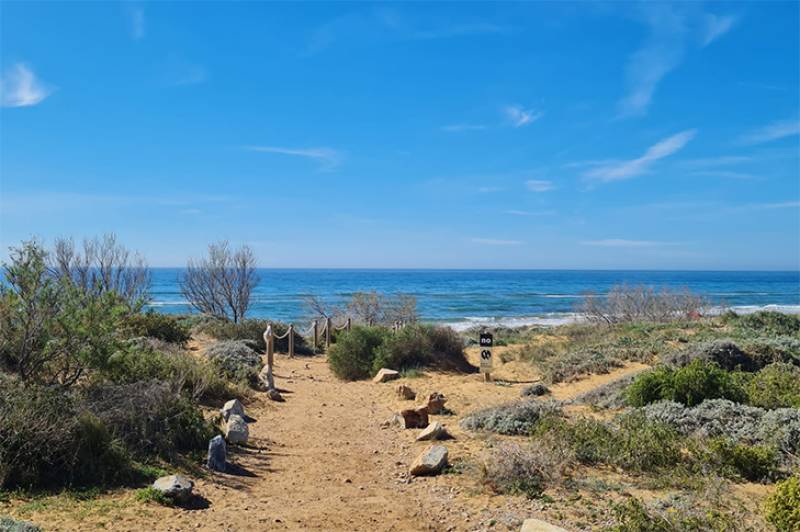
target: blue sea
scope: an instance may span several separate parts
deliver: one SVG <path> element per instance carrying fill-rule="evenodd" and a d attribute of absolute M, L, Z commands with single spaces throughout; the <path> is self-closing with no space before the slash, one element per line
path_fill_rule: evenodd
<path fill-rule="evenodd" d="M 718 308 L 731 308 L 740 312 L 750 312 L 764 308 L 800 314 L 800 272 L 665 271 L 470 270 L 355 270 L 333 269 L 261 269 L 249 316 L 298 323 L 308 319 L 311 314 L 304 302 L 305 296 L 314 295 L 332 305 L 343 305 L 354 292 L 374 290 L 388 294 L 404 293 L 416 296 L 420 315 L 424 321 L 445 323 L 459 329 L 477 325 L 496 325 L 517 326 L 533 324 L 557 324 L 575 319 L 576 306 L 587 291 L 602 294 L 618 283 L 644 284 L 675 289 L 686 288 L 705 297 Z M 178 282 L 182 269 L 161 268 L 152 270 L 152 308 L 165 313 L 190 313 L 191 309 L 181 294 Z"/>

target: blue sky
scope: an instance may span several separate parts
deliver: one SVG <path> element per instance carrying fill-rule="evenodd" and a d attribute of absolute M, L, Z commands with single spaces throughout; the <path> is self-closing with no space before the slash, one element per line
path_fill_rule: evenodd
<path fill-rule="evenodd" d="M 218 238 L 251 245 L 264 267 L 800 269 L 800 79 L 799 3 L 466 3 L 462 4 L 276 3 L 62 3 L 4 2 L 0 5 L 2 90 L 0 116 L 0 243 L 4 248 L 35 235 L 46 241 L 61 235 L 83 237 L 112 231 L 155 266 L 182 265 Z"/>

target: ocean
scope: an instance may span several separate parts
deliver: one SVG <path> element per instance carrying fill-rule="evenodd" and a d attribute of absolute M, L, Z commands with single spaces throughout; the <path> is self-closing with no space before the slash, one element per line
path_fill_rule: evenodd
<path fill-rule="evenodd" d="M 342 305 L 354 292 L 374 290 L 388 294 L 404 293 L 416 296 L 420 315 L 423 321 L 442 323 L 461 329 L 476 325 L 518 326 L 535 324 L 554 325 L 576 319 L 575 308 L 587 291 L 602 294 L 619 283 L 644 284 L 675 289 L 686 288 L 705 297 L 718 308 L 729 308 L 741 312 L 769 309 L 800 314 L 800 272 L 686 271 L 578 271 L 556 270 L 356 270 L 334 269 L 259 269 L 260 282 L 255 290 L 249 316 L 298 323 L 308 320 L 311 314 L 304 302 L 305 296 L 314 295 L 331 305 Z M 191 309 L 181 294 L 178 280 L 183 270 L 178 268 L 157 268 L 152 270 L 151 308 L 164 313 L 190 313 Z"/>

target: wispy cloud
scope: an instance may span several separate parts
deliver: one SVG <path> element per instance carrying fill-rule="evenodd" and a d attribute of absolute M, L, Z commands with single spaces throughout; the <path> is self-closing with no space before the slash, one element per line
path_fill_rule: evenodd
<path fill-rule="evenodd" d="M 616 239 L 603 239 L 599 240 L 582 241 L 581 245 L 589 246 L 606 247 L 631 248 L 647 248 L 679 245 L 679 243 L 673 242 L 642 240 Z"/>
<path fill-rule="evenodd" d="M 515 240 L 492 239 L 490 238 L 472 238 L 471 241 L 477 244 L 493 246 L 514 246 L 521 245 L 523 241 Z"/>
<path fill-rule="evenodd" d="M 25 63 L 16 63 L 5 73 L 0 81 L 0 101 L 4 107 L 25 107 L 34 106 L 40 103 L 49 96 L 52 91 L 48 88 L 38 79 L 33 71 Z"/>
<path fill-rule="evenodd" d="M 739 143 L 745 145 L 751 145 L 764 143 L 800 134 L 800 119 L 790 119 L 777 121 L 757 129 L 740 137 Z"/>
<path fill-rule="evenodd" d="M 691 176 L 719 178 L 742 180 L 748 180 L 755 179 L 759 176 L 750 173 L 721 170 L 704 170 L 700 171 L 691 172 Z"/>
<path fill-rule="evenodd" d="M 739 164 L 751 162 L 754 157 L 746 156 L 717 156 L 719 157 L 714 157 L 691 159 L 683 161 L 679 165 L 690 168 L 706 168 L 737 165 Z"/>
<path fill-rule="evenodd" d="M 515 216 L 530 217 L 548 216 L 556 214 L 556 211 L 552 210 L 536 211 L 512 210 L 508 210 L 504 213 Z"/>
<path fill-rule="evenodd" d="M 146 23 L 144 9 L 142 5 L 127 4 L 125 10 L 129 25 L 130 36 L 135 40 L 139 40 L 145 37 L 146 29 Z"/>
<path fill-rule="evenodd" d="M 671 136 L 653 145 L 641 156 L 635 159 L 601 165 L 583 174 L 589 180 L 604 182 L 609 182 L 630 179 L 646 173 L 652 164 L 681 150 L 696 134 L 696 129 L 690 129 Z"/>
<path fill-rule="evenodd" d="M 705 32 L 702 41 L 702 46 L 707 46 L 731 30 L 737 21 L 737 17 L 730 15 L 721 15 L 707 14 L 705 17 Z"/>
<path fill-rule="evenodd" d="M 482 130 L 486 129 L 486 125 L 476 124 L 453 124 L 451 125 L 442 126 L 440 130 L 447 132 L 461 132 Z"/>
<path fill-rule="evenodd" d="M 552 190 L 556 187 L 553 182 L 548 180 L 542 180 L 534 179 L 525 181 L 527 189 L 534 192 L 544 192 Z"/>
<path fill-rule="evenodd" d="M 316 161 L 320 164 L 320 168 L 324 170 L 333 170 L 341 163 L 342 157 L 339 151 L 325 147 L 303 148 L 292 148 L 272 146 L 252 146 L 244 146 L 244 149 L 256 152 L 269 153 L 301 157 L 311 159 Z"/>
<path fill-rule="evenodd" d="M 544 113 L 530 109 L 526 109 L 519 105 L 511 105 L 503 108 L 503 113 L 509 123 L 516 128 L 522 127 L 530 124 L 536 121 L 542 117 Z"/>

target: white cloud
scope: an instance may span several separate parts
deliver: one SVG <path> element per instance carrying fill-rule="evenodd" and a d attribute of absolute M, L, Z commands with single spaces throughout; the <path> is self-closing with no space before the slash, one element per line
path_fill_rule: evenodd
<path fill-rule="evenodd" d="M 525 109 L 519 105 L 511 105 L 503 108 L 503 113 L 510 124 L 516 128 L 528 125 L 536 121 L 542 117 L 544 113 L 536 111 L 532 109 Z"/>
<path fill-rule="evenodd" d="M 486 125 L 476 124 L 454 124 L 441 127 L 441 130 L 447 132 L 461 132 L 482 130 L 486 129 Z"/>
<path fill-rule="evenodd" d="M 27 107 L 37 105 L 50 95 L 51 90 L 44 86 L 31 69 L 25 63 L 17 63 L 8 71 L 7 71 L 0 82 L 0 100 L 3 107 Z"/>
<path fill-rule="evenodd" d="M 291 148 L 271 146 L 246 146 L 243 148 L 249 151 L 278 154 L 308 158 L 314 160 L 320 163 L 321 169 L 328 170 L 332 170 L 340 164 L 342 158 L 340 153 L 333 149 L 324 147 L 308 148 Z"/>
<path fill-rule="evenodd" d="M 500 239 L 478 238 L 472 238 L 471 240 L 473 243 L 492 246 L 515 246 L 523 244 L 518 240 L 504 240 Z"/>
<path fill-rule="evenodd" d="M 707 14 L 705 17 L 705 34 L 703 38 L 703 46 L 707 46 L 720 37 L 732 29 L 737 20 L 736 16 L 728 15 L 719 16 L 712 14 Z"/>
<path fill-rule="evenodd" d="M 796 119 L 791 119 L 787 120 L 776 121 L 740 137 L 739 144 L 749 145 L 765 143 L 787 137 L 796 135 L 800 133 L 800 120 Z"/>
<path fill-rule="evenodd" d="M 601 165 L 585 173 L 585 178 L 602 182 L 609 182 L 629 179 L 644 174 L 654 162 L 669 156 L 683 148 L 696 134 L 696 129 L 690 129 L 671 136 L 653 145 L 641 156 L 635 159 Z"/>
<path fill-rule="evenodd" d="M 551 181 L 547 180 L 529 180 L 524 183 L 529 190 L 535 192 L 544 192 L 552 190 L 556 187 Z"/>
<path fill-rule="evenodd" d="M 546 216 L 553 215 L 556 213 L 554 210 L 536 211 L 512 210 L 508 210 L 504 212 L 510 215 L 527 217 Z"/>
<path fill-rule="evenodd" d="M 581 241 L 581 245 L 589 246 L 606 247 L 640 248 L 650 247 L 673 246 L 679 243 L 671 242 L 640 240 L 616 239 L 600 239 L 602 240 Z"/>

